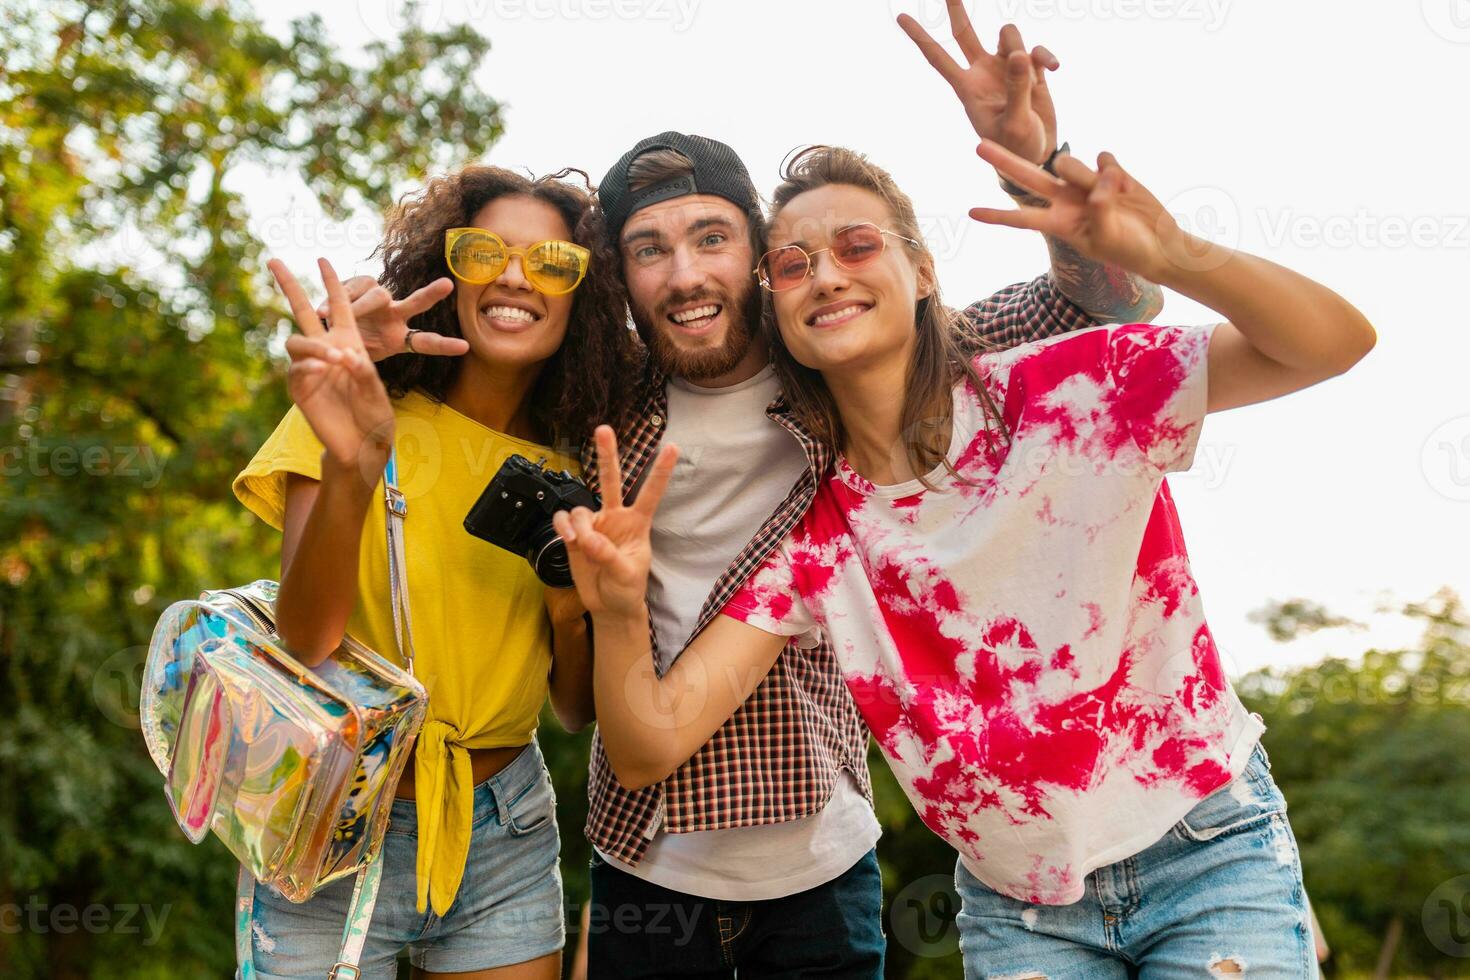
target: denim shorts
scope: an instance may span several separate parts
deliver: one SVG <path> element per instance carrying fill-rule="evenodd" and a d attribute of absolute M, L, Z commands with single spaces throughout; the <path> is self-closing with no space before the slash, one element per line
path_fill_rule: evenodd
<path fill-rule="evenodd" d="M 464 876 L 454 903 L 443 917 L 416 909 L 416 858 L 418 841 L 415 803 L 395 799 L 380 860 L 385 861 L 380 890 L 360 965 L 363 980 L 395 980 L 398 953 L 407 947 L 413 965 L 429 972 L 466 972 L 516 964 L 554 953 L 564 946 L 565 929 L 554 791 L 538 746 L 533 741 L 502 771 L 474 787 L 473 826 Z M 354 882 L 351 876 L 328 885 L 304 904 L 290 903 L 271 888 L 257 884 L 252 925 L 253 958 L 259 980 L 322 980 L 337 958 Z"/>
<path fill-rule="evenodd" d="M 1153 980 L 1240 976 L 1311 980 L 1318 974 L 1297 845 L 1286 817 L 1286 802 L 1272 779 L 1265 749 L 1258 744 L 1237 780 L 1202 800 L 1158 841 L 1140 853 L 1086 875 L 1084 898 L 1066 906 L 1033 905 L 999 894 L 978 881 L 961 862 L 956 866 L 956 889 L 963 903 L 957 919 L 966 980 L 1025 978 L 1120 980 L 1139 976 Z"/>

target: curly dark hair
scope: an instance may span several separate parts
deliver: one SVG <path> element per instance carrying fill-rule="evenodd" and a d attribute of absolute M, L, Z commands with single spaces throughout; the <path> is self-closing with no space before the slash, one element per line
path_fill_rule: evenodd
<path fill-rule="evenodd" d="M 602 422 L 617 424 L 626 411 L 638 346 L 627 325 L 626 303 L 617 268 L 607 270 L 595 250 L 588 274 L 575 293 L 564 343 L 544 366 L 529 396 L 531 420 L 545 442 L 577 446 Z M 535 179 L 494 166 L 469 166 L 453 173 L 431 179 L 421 191 L 405 196 L 387 216 L 384 238 L 375 253 L 384 256 L 382 284 L 398 300 L 450 273 L 444 254 L 445 233 L 452 228 L 466 226 L 491 201 L 510 194 L 547 202 L 563 216 L 577 244 L 591 248 L 600 241 L 588 219 L 591 211 L 591 187 L 584 172 L 571 168 Z M 460 359 L 403 353 L 381 361 L 377 370 L 391 396 L 398 399 L 414 388 L 442 403 L 462 368 Z M 453 337 L 463 337 L 454 304 L 442 302 L 411 319 L 411 328 Z M 586 190 L 563 179 L 574 172 L 582 175 Z"/>

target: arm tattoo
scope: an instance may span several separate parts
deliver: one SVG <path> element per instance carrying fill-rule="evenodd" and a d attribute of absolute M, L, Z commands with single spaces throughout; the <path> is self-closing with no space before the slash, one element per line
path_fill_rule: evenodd
<path fill-rule="evenodd" d="M 1066 296 L 1100 322 L 1150 322 L 1163 308 L 1162 290 L 1159 286 L 1112 264 L 1098 262 L 1084 257 L 1067 243 L 1048 235 L 1046 239 L 1052 262 L 1052 274 L 1059 288 Z"/>
<path fill-rule="evenodd" d="M 1044 235 L 1052 261 L 1052 276 L 1061 292 L 1098 322 L 1150 322 L 1162 310 L 1163 298 L 1160 286 L 1117 266 L 1086 258 L 1060 238 Z M 1003 188 L 1020 204 L 1030 207 L 1049 207 L 1048 201 L 1006 181 L 1002 181 Z"/>

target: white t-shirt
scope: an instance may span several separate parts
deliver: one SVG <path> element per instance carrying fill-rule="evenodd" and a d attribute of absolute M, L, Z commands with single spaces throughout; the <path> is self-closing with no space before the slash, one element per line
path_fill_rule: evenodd
<path fill-rule="evenodd" d="M 653 555 L 647 599 L 658 644 L 660 670 L 665 670 L 689 642 L 704 602 L 717 580 L 780 504 L 808 466 L 806 455 L 793 435 L 764 413 L 780 391 L 773 367 L 768 366 L 748 380 L 720 389 L 702 388 L 678 378 L 668 382 L 668 424 L 663 439 L 680 447 L 680 458 L 657 511 L 651 533 Z M 636 867 L 602 855 L 610 864 L 666 888 L 703 897 L 733 901 L 765 900 L 794 894 L 830 881 L 849 869 L 875 845 L 882 829 L 852 774 L 842 774 L 826 807 L 811 816 L 773 824 L 676 834 L 659 831 Z"/>
<path fill-rule="evenodd" d="M 760 901 L 792 895 L 825 884 L 848 870 L 875 846 L 882 830 L 854 775 L 843 769 L 826 806 L 810 816 L 780 823 L 676 834 L 659 831 L 636 867 L 617 860 L 599 851 L 604 860 L 626 872 L 678 892 L 725 901 Z"/>
<path fill-rule="evenodd" d="M 856 702 L 922 820 L 955 848 L 973 875 L 998 892 L 1029 903 L 1066 905 L 1082 898 L 1086 873 L 1140 852 L 1158 840 L 1201 799 L 1243 771 L 1264 725 L 1245 710 L 1226 678 L 1207 624 L 1164 473 L 1189 467 L 1205 413 L 1209 330 L 1130 325 L 1095 328 L 977 358 L 975 364 L 1001 411 L 1012 441 L 986 426 L 981 400 L 967 382 L 955 386 L 955 424 L 948 458 L 966 484 L 938 467 L 921 483 L 876 488 L 841 459 L 798 526 L 725 608 L 725 613 L 780 635 L 826 631 Z"/>

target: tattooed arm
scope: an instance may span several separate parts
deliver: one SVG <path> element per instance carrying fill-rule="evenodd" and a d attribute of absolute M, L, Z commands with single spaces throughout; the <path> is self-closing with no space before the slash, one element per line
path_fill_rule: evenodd
<path fill-rule="evenodd" d="M 1051 276 L 1058 290 L 1096 322 L 1149 323 L 1163 309 L 1163 294 L 1159 286 L 1116 265 L 1089 259 L 1063 240 L 1053 235 L 1044 235 L 1051 258 Z M 1002 178 L 1001 185 L 1019 205 L 1046 208 L 1050 203 Z"/>

